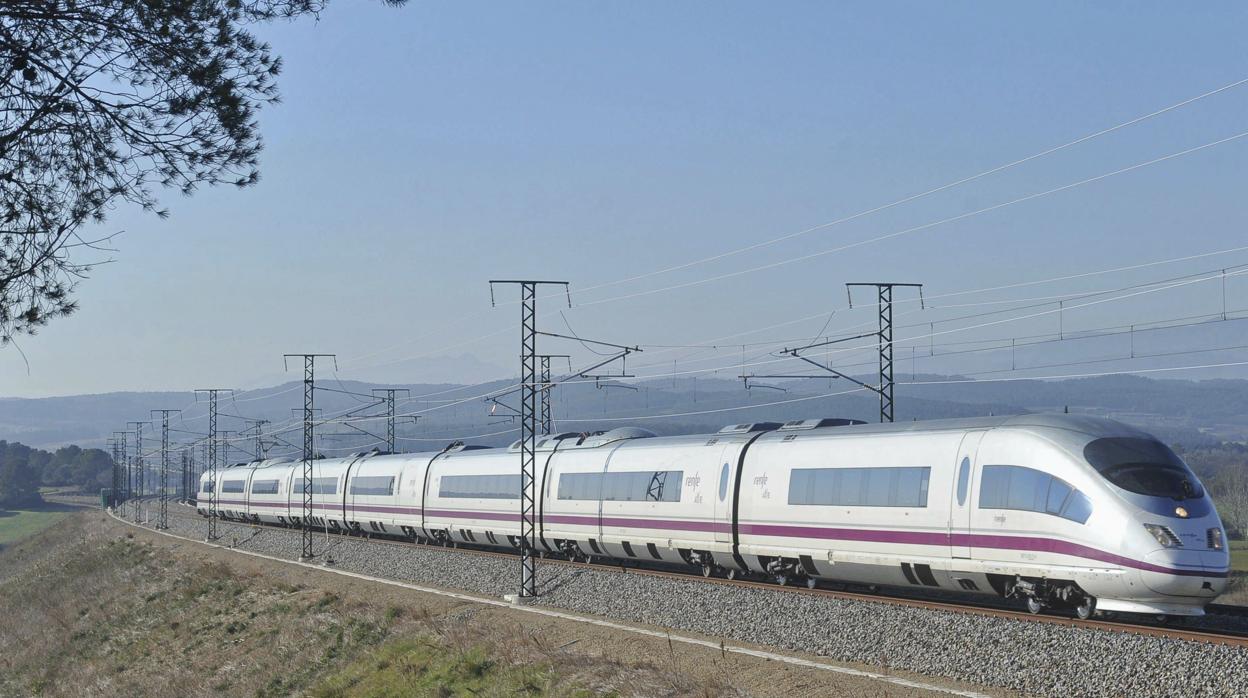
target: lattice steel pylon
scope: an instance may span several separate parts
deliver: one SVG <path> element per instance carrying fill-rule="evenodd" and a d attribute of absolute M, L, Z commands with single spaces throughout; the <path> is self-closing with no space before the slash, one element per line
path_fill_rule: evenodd
<path fill-rule="evenodd" d="M 140 501 L 145 492 L 144 483 L 144 475 L 145 461 L 142 448 L 142 428 L 144 424 L 150 424 L 150 422 L 128 422 L 128 426 L 133 427 L 135 432 L 135 456 L 133 462 L 133 469 L 135 474 L 134 483 L 138 491 L 138 496 L 133 496 L 133 516 L 136 523 L 140 523 Z"/>
<path fill-rule="evenodd" d="M 181 496 L 180 500 L 184 503 L 189 502 L 191 488 L 190 484 L 191 480 L 189 464 L 189 453 L 188 449 L 184 448 L 180 451 L 181 479 Z"/>
<path fill-rule="evenodd" d="M 110 437 L 106 442 L 109 447 L 110 457 L 112 461 L 111 476 L 111 494 L 109 500 L 109 508 L 115 508 L 117 500 L 118 492 L 120 481 L 120 475 L 118 467 L 118 442 L 115 437 Z"/>
<path fill-rule="evenodd" d="M 217 448 L 218 436 L 218 413 L 217 404 L 219 392 L 232 392 L 228 389 L 196 389 L 196 398 L 201 393 L 207 393 L 209 406 L 208 415 L 209 419 L 207 443 L 208 452 L 206 464 L 209 472 L 208 485 L 208 507 L 206 540 L 215 541 L 218 537 L 218 517 L 219 487 L 217 466 L 218 460 Z"/>
<path fill-rule="evenodd" d="M 180 410 L 161 409 L 163 410 L 152 410 L 152 415 L 161 414 L 161 466 L 159 480 L 160 485 L 158 514 L 156 528 L 161 530 L 168 529 L 168 482 L 169 460 L 169 414 L 179 413 Z"/>
<path fill-rule="evenodd" d="M 396 416 L 396 394 L 400 392 L 411 394 L 408 389 L 398 388 L 374 388 L 371 392 L 376 398 L 384 402 L 386 410 L 386 436 L 387 452 L 396 453 L 396 434 L 395 430 Z"/>
<path fill-rule="evenodd" d="M 520 550 L 521 569 L 519 598 L 528 598 L 536 596 L 535 566 L 536 530 L 536 451 L 538 392 L 546 386 L 538 384 L 536 311 L 537 289 L 543 285 L 562 285 L 570 297 L 568 282 L 528 280 L 490 280 L 492 305 L 494 284 L 516 284 L 521 289 L 521 342 L 520 411 L 521 433 Z"/>
<path fill-rule="evenodd" d="M 124 431 L 120 432 L 114 432 L 120 435 L 120 441 L 119 448 L 122 461 L 120 462 L 123 469 L 122 483 L 123 493 L 122 500 L 118 507 L 118 513 L 124 515 L 124 502 L 130 498 L 131 482 L 131 476 L 129 455 L 128 448 L 128 438 L 129 432 Z"/>
<path fill-rule="evenodd" d="M 114 447 L 113 456 L 115 464 L 116 480 L 114 502 L 114 509 L 120 513 L 126 494 L 125 489 L 128 484 L 126 480 L 128 476 L 127 457 L 127 432 L 121 431 L 113 431 L 113 438 Z"/>
<path fill-rule="evenodd" d="M 550 364 L 550 355 L 540 355 L 541 410 L 540 421 L 543 434 L 549 435 L 553 433 L 553 425 L 551 409 L 551 394 L 552 390 Z"/>
<path fill-rule="evenodd" d="M 312 544 L 313 488 L 312 483 L 313 467 L 312 463 L 315 458 L 314 424 L 315 366 L 315 358 L 333 358 L 337 369 L 336 356 L 332 354 L 284 354 L 284 364 L 287 358 L 303 358 L 304 364 L 303 450 L 302 505 L 302 514 L 300 518 L 302 545 L 300 560 L 309 560 L 313 557 Z"/>
<path fill-rule="evenodd" d="M 878 342 L 879 384 L 877 392 L 879 397 L 881 423 L 894 421 L 894 402 L 893 315 L 892 309 L 893 289 L 897 287 L 918 288 L 921 302 L 923 284 L 915 283 L 870 282 L 846 283 L 850 307 L 852 308 L 852 288 L 856 286 L 869 286 L 877 288 L 878 300 L 877 310 L 878 318 Z"/>

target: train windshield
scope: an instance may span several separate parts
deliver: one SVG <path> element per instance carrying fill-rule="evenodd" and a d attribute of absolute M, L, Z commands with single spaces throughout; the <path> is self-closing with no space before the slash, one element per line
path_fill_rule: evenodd
<path fill-rule="evenodd" d="M 1168 498 L 1179 501 L 1202 498 L 1204 493 L 1199 481 L 1186 465 L 1170 448 L 1156 440 L 1130 437 L 1114 437 L 1094 440 L 1084 448 L 1085 458 L 1099 473 L 1116 486 L 1131 492 L 1147 496 Z"/>

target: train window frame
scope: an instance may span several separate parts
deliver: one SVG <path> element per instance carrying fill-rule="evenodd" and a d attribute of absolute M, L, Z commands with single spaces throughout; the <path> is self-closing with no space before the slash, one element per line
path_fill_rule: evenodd
<path fill-rule="evenodd" d="M 246 480 L 222 480 L 221 493 L 238 494 L 246 493 Z"/>
<path fill-rule="evenodd" d="M 1059 477 L 1035 468 L 1006 464 L 986 464 L 981 469 L 978 509 L 985 510 L 1019 511 L 1059 517 L 1082 525 L 1086 523 L 1093 511 L 1092 501 L 1085 493 Z M 1056 511 L 1052 511 L 1051 500 L 1055 483 L 1067 489 Z M 1020 480 L 1019 492 L 1015 497 L 1011 492 L 1014 482 L 1014 477 L 1021 470 L 1030 481 Z M 1024 503 L 1029 500 L 1031 506 L 1012 506 L 1014 502 Z M 1034 480 L 1038 477 L 1047 478 L 1042 484 Z M 1005 475 L 1003 483 L 998 480 Z M 987 502 L 988 497 L 995 501 Z"/>
<path fill-rule="evenodd" d="M 788 504 L 796 506 L 841 506 L 883 508 L 926 508 L 929 503 L 931 466 L 882 466 L 869 467 L 792 468 L 789 472 Z"/>
<path fill-rule="evenodd" d="M 728 488 L 728 481 L 730 473 L 730 462 L 725 462 L 722 467 L 720 475 L 720 479 L 718 491 L 718 497 L 720 502 L 724 502 L 726 499 Z"/>

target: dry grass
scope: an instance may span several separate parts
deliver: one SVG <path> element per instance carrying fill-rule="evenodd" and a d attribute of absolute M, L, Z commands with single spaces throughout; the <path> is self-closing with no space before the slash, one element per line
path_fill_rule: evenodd
<path fill-rule="evenodd" d="M 191 550 L 172 555 L 105 523 L 100 512 L 82 512 L 0 554 L 0 696 L 312 695 L 322 697 L 405 695 L 472 696 L 552 695 L 720 696 L 738 694 L 732 688 L 680 667 L 676 651 L 641 664 L 620 662 L 585 648 L 559 646 L 545 636 L 512 623 L 499 626 L 497 617 L 478 618 L 480 606 L 454 605 L 434 613 L 414 599 L 402 605 L 363 602 L 324 591 L 287 584 L 269 575 L 244 574 L 226 564 L 198 559 Z"/>

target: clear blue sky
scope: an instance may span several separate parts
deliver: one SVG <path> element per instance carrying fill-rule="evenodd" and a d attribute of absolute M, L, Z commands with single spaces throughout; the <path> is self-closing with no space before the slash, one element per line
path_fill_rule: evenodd
<path fill-rule="evenodd" d="M 281 104 L 263 113 L 262 181 L 255 188 L 206 190 L 189 199 L 166 192 L 169 221 L 119 207 L 101 231 L 124 230 L 116 263 L 101 267 L 80 287 L 81 312 L 21 341 L 31 370 L 11 348 L 0 351 L 0 395 L 42 395 L 215 386 L 249 387 L 282 380 L 282 352 L 338 352 L 344 377 L 400 381 L 444 375 L 458 380 L 508 376 L 516 360 L 515 305 L 490 311 L 487 278 L 532 276 L 570 280 L 577 307 L 566 314 L 578 333 L 625 343 L 690 344 L 844 306 L 843 281 L 922 281 L 936 294 L 1248 245 L 1248 138 L 1068 191 L 884 242 L 687 288 L 595 305 L 586 303 L 750 268 L 990 206 L 1248 130 L 1248 85 L 940 195 L 742 255 L 597 291 L 579 290 L 805 229 L 1021 158 L 1248 76 L 1248 7 L 1241 3 L 730 3 L 413 3 L 395 10 L 373 2 L 337 0 L 321 18 L 259 28 L 285 60 Z M 1215 303 L 1216 288 L 1204 286 L 1089 309 L 1064 321 L 1088 327 L 1203 311 Z M 1000 298 L 1064 293 L 1248 262 L 1241 253 L 1182 265 L 996 294 Z M 818 333 L 823 318 L 747 337 L 752 342 Z M 1056 325 L 1047 317 L 992 331 L 1023 334 Z M 869 313 L 841 313 L 828 332 L 870 319 Z M 1235 278 L 1230 292 L 1243 306 L 1248 280 Z M 543 320 L 552 331 L 566 330 L 558 315 Z"/>

